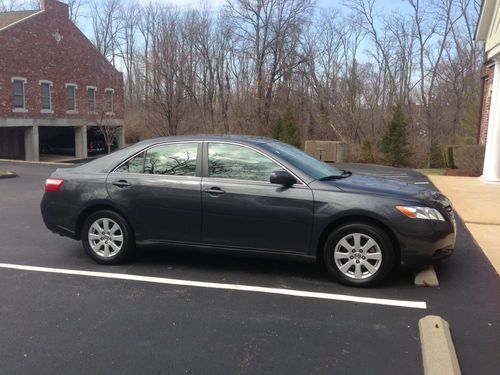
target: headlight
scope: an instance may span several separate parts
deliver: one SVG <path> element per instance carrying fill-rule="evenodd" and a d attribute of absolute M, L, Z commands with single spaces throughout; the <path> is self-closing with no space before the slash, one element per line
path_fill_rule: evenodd
<path fill-rule="evenodd" d="M 417 219 L 423 219 L 432 220 L 445 221 L 445 220 L 441 213 L 437 210 L 433 208 L 427 207 L 405 206 L 396 206 L 397 209 L 406 216 L 410 218 Z"/>

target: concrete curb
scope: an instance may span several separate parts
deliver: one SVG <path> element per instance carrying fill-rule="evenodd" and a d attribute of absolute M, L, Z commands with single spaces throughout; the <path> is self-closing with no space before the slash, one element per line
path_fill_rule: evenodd
<path fill-rule="evenodd" d="M 59 162 L 51 162 L 31 161 L 18 160 L 6 159 L 0 159 L 0 162 L 14 163 L 23 164 L 43 165 L 53 165 L 58 166 L 56 165 L 63 166 L 75 166 L 75 164 Z"/>
<path fill-rule="evenodd" d="M 418 272 L 415 276 L 414 283 L 416 286 L 427 287 L 438 287 L 439 283 L 435 270 L 433 266 L 430 266 L 425 268 Z"/>
<path fill-rule="evenodd" d="M 424 372 L 425 375 L 460 375 L 461 373 L 457 357 L 452 340 L 448 322 L 438 316 L 429 315 L 419 320 L 419 328 L 423 362 Z"/>

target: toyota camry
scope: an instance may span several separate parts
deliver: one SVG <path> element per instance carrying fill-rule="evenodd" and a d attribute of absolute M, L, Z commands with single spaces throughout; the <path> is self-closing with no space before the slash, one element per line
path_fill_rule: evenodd
<path fill-rule="evenodd" d="M 246 136 L 184 136 L 147 140 L 75 168 L 58 169 L 46 181 L 41 210 L 45 224 L 52 232 L 81 241 L 86 252 L 99 264 L 115 264 L 123 262 L 136 251 L 136 245 L 160 244 L 183 248 L 290 257 L 322 263 L 333 277 L 344 284 L 359 286 L 370 286 L 384 280 L 397 265 L 421 266 L 449 256 L 453 252 L 456 228 L 453 210 L 448 199 L 439 192 L 396 180 L 358 175 L 324 163 L 296 148 L 272 139 Z"/>

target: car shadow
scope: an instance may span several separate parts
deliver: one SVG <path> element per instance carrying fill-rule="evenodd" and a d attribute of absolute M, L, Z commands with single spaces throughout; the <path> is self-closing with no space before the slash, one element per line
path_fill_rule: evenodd
<path fill-rule="evenodd" d="M 161 264 L 179 268 L 213 272 L 215 273 L 226 272 L 233 272 L 237 274 L 249 272 L 262 275 L 284 276 L 292 274 L 297 277 L 311 278 L 325 281 L 330 279 L 328 273 L 319 265 L 312 263 L 289 260 L 268 258 L 269 257 L 243 254 L 236 255 L 216 253 L 208 253 L 192 250 L 183 250 L 172 248 L 150 247 L 140 247 L 138 254 L 133 262 L 139 262 L 144 265 L 152 266 Z"/>
<path fill-rule="evenodd" d="M 237 283 L 268 281 L 278 280 L 284 286 L 296 287 L 302 285 L 306 286 L 315 285 L 323 285 L 330 286 L 334 284 L 341 285 L 332 278 L 324 267 L 320 264 L 284 259 L 278 259 L 261 256 L 249 255 L 237 255 L 199 252 L 192 250 L 183 250 L 168 248 L 141 246 L 132 264 L 139 267 L 148 269 L 161 267 L 176 270 L 171 277 L 183 278 L 188 277 L 209 278 L 202 281 L 219 281 Z M 370 289 L 381 289 L 413 286 L 414 271 L 399 266 L 382 284 Z"/>

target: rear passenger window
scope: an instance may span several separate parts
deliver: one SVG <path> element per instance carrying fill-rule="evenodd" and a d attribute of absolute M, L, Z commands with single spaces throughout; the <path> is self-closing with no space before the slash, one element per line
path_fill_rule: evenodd
<path fill-rule="evenodd" d="M 128 173 L 143 173 L 144 169 L 144 160 L 145 152 L 141 152 L 143 153 L 137 155 L 125 163 L 115 170 L 115 172 Z"/>
<path fill-rule="evenodd" d="M 192 176 L 196 176 L 196 165 L 198 145 L 197 143 L 175 143 L 153 147 L 146 152 L 144 167 L 144 173 L 154 174 L 169 175 Z"/>

